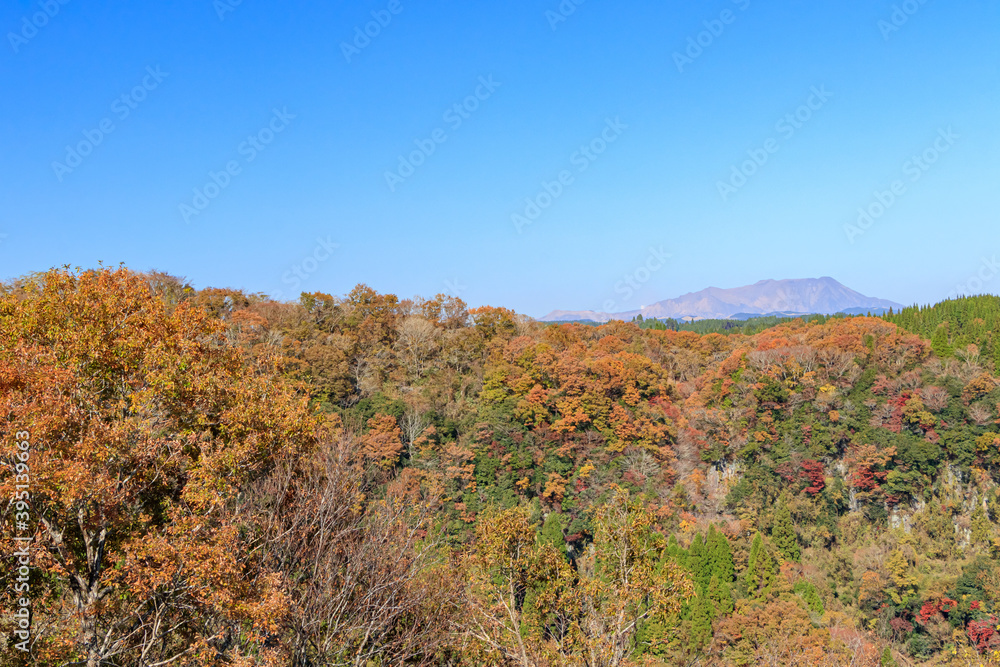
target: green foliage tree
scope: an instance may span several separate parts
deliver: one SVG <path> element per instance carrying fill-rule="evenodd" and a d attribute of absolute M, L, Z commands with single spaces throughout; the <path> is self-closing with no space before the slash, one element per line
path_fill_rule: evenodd
<path fill-rule="evenodd" d="M 1000 335 L 995 335 L 991 340 L 993 363 L 994 368 L 993 369 L 994 374 L 1000 375 L 1000 339 L 999 341 Z"/>
<path fill-rule="evenodd" d="M 687 551 L 686 564 L 687 568 L 692 574 L 695 579 L 696 583 L 703 567 L 705 559 L 705 547 L 704 538 L 700 532 L 695 534 Z"/>
<path fill-rule="evenodd" d="M 757 533 L 751 545 L 747 568 L 744 574 L 744 579 L 748 593 L 751 598 L 763 598 L 769 590 L 773 577 L 773 566 L 762 537 L 760 533 Z"/>
<path fill-rule="evenodd" d="M 539 542 L 544 545 L 548 545 L 560 552 L 565 552 L 566 545 L 563 532 L 564 530 L 563 518 L 561 514 L 557 512 L 550 512 L 545 518 L 539 534 Z"/>
<path fill-rule="evenodd" d="M 691 630 L 689 638 L 689 645 L 693 648 L 698 649 L 704 647 L 712 638 L 712 623 L 714 616 L 714 610 L 712 602 L 706 593 L 699 592 L 692 601 L 691 620 Z"/>
<path fill-rule="evenodd" d="M 978 549 L 988 549 L 992 542 L 993 529 L 985 510 L 981 504 L 977 504 L 976 508 L 971 515 L 971 541 L 973 546 Z"/>
<path fill-rule="evenodd" d="M 824 605 L 814 585 L 806 581 L 803 580 L 796 582 L 793 588 L 793 592 L 799 595 L 813 613 L 821 615 L 824 613 Z"/>
<path fill-rule="evenodd" d="M 732 613 L 734 606 L 731 590 L 728 583 L 723 582 L 717 574 L 712 576 L 708 589 L 707 594 L 713 605 L 715 612 L 715 616 L 724 616 Z"/>
<path fill-rule="evenodd" d="M 775 546 L 786 559 L 797 562 L 800 558 L 800 550 L 790 512 L 785 502 L 780 502 L 776 509 L 774 523 L 772 527 L 771 536 Z"/>
<path fill-rule="evenodd" d="M 703 539 L 702 534 L 696 534 L 689 550 L 688 559 L 688 567 L 692 575 L 695 586 L 699 594 L 703 594 L 707 590 L 713 571 L 713 563 L 709 545 Z"/>
<path fill-rule="evenodd" d="M 953 351 L 948 339 L 948 329 L 946 324 L 941 324 L 935 330 L 931 342 L 933 352 L 940 358 L 944 359 L 952 356 Z"/>
<path fill-rule="evenodd" d="M 717 576 L 720 582 L 728 586 L 735 580 L 735 568 L 731 548 L 728 540 L 722 532 L 716 530 L 713 525 L 709 533 L 709 551 L 711 555 L 712 569 L 713 576 Z"/>

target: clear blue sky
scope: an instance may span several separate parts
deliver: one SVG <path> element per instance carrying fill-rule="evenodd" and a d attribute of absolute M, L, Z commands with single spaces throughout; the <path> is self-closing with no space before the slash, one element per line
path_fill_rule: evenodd
<path fill-rule="evenodd" d="M 831 276 L 864 293 L 905 303 L 934 302 L 972 279 L 1000 250 L 1000 129 L 1000 4 L 990 0 L 836 2 L 832 0 L 582 2 L 537 0 L 508 3 L 412 2 L 327 3 L 189 0 L 166 3 L 12 0 L 0 8 L 0 279 L 59 265 L 125 264 L 185 276 L 198 287 L 227 286 L 292 296 L 303 290 L 343 294 L 359 281 L 403 297 L 452 291 L 473 305 L 503 305 L 537 317 L 556 308 L 626 310 L 708 286 L 733 287 L 762 279 Z M 748 159 L 748 150 L 768 159 L 739 187 L 720 195 L 720 184 Z M 533 213 L 525 200 L 544 194 L 543 181 L 559 196 L 519 233 L 511 215 Z M 878 213 L 876 190 L 896 198 L 860 235 L 845 231 L 863 206 Z M 399 163 L 420 141 L 435 148 L 410 175 Z M 670 254 L 658 270 L 646 273 L 651 248 Z M 225 186 L 199 201 L 212 171 Z M 628 274 L 640 289 L 628 297 L 615 286 Z M 1000 273 L 982 282 L 980 291 L 1000 292 Z M 919 167 L 908 161 L 927 152 L 936 162 Z M 780 119 L 799 112 L 798 128 Z M 82 143 L 84 157 L 66 155 Z"/>

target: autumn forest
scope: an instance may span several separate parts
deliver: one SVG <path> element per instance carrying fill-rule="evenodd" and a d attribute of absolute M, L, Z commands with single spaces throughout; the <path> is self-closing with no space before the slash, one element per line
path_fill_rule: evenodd
<path fill-rule="evenodd" d="M 0 630 L 0 666 L 397 666 L 910 665 L 1000 665 L 1000 297 L 969 297 L 874 317 L 793 319 L 719 330 L 683 331 L 653 321 L 547 324 L 499 307 L 470 308 L 456 297 L 402 298 L 359 285 L 345 295 L 306 293 L 287 303 L 233 289 L 199 289 L 166 273 L 64 268 L 26 276 L 0 286 Z"/>

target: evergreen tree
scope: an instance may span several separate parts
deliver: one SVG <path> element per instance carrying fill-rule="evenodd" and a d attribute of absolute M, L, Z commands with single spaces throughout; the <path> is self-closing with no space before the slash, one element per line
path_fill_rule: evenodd
<path fill-rule="evenodd" d="M 551 512 L 546 516 L 540 531 L 539 538 L 539 542 L 544 545 L 550 545 L 557 549 L 561 553 L 566 553 L 566 545 L 563 530 L 564 528 L 562 515 L 558 512 Z"/>
<path fill-rule="evenodd" d="M 952 356 L 952 349 L 948 339 L 948 331 L 947 324 L 942 323 L 936 329 L 931 340 L 932 349 L 935 355 L 942 359 L 948 358 Z"/>
<path fill-rule="evenodd" d="M 763 597 L 766 593 L 773 578 L 772 564 L 770 557 L 765 548 L 761 534 L 757 533 L 752 543 L 747 567 L 744 578 L 749 595 L 753 598 Z"/>
<path fill-rule="evenodd" d="M 916 598 L 918 583 L 917 579 L 913 575 L 913 567 L 901 549 L 896 549 L 886 561 L 885 566 L 890 575 L 891 585 L 887 591 L 895 604 L 904 605 Z"/>
<path fill-rule="evenodd" d="M 721 582 L 727 585 L 735 581 L 735 567 L 730 546 L 728 540 L 724 534 L 719 531 L 714 531 L 710 533 L 710 539 L 714 540 L 709 546 L 712 563 L 712 573 L 717 576 Z"/>
<path fill-rule="evenodd" d="M 708 597 L 712 603 L 714 608 L 716 617 L 730 614 L 734 609 L 734 603 L 732 597 L 731 591 L 727 583 L 721 582 L 717 575 L 712 575 L 708 589 Z"/>
<path fill-rule="evenodd" d="M 800 558 L 800 550 L 789 510 L 785 502 L 780 502 L 776 508 L 774 524 L 772 527 L 771 536 L 775 546 L 787 560 L 798 562 Z"/>
<path fill-rule="evenodd" d="M 668 641 L 672 633 L 676 632 L 676 627 L 672 624 L 659 617 L 653 617 L 646 620 L 640 624 L 635 637 L 636 655 L 648 655 L 660 657 L 665 656 L 668 652 Z"/>
<path fill-rule="evenodd" d="M 996 340 L 993 342 L 993 346 L 992 350 L 993 352 L 994 372 L 995 374 L 1000 375 L 1000 340 Z"/>
<path fill-rule="evenodd" d="M 706 645 L 712 639 L 712 623 L 714 615 L 714 610 L 711 602 L 706 595 L 699 592 L 693 601 L 691 619 L 691 624 L 690 645 L 695 648 L 700 648 Z"/>
<path fill-rule="evenodd" d="M 933 352 L 943 359 L 949 357 L 955 349 L 963 348 L 969 344 L 977 344 L 987 358 L 992 357 L 995 363 L 1000 360 L 999 354 L 991 339 L 993 332 L 1000 330 L 1000 299 L 995 296 L 960 297 L 945 301 L 934 306 L 906 308 L 897 313 L 884 315 L 884 319 L 893 322 L 908 331 L 932 339 Z"/>
<path fill-rule="evenodd" d="M 700 534 L 695 537 L 689 556 L 689 566 L 698 594 L 701 595 L 707 591 L 713 572 L 713 561 L 711 548 L 711 544 L 707 542 L 703 543 Z"/>
<path fill-rule="evenodd" d="M 814 585 L 801 579 L 793 588 L 793 592 L 800 596 L 812 612 L 822 615 L 824 612 L 824 607 L 821 599 Z"/>
<path fill-rule="evenodd" d="M 701 571 L 705 558 L 705 552 L 704 541 L 701 533 L 696 533 L 689 548 L 686 563 L 686 567 L 693 576 L 696 582 Z"/>
<path fill-rule="evenodd" d="M 682 563 L 683 550 L 678 544 L 675 534 L 670 534 L 665 552 L 667 556 L 677 562 Z"/>

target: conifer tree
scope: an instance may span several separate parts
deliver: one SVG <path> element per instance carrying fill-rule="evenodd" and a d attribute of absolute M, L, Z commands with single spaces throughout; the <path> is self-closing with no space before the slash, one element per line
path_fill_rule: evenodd
<path fill-rule="evenodd" d="M 665 551 L 666 555 L 678 562 L 682 563 L 683 550 L 678 543 L 675 535 L 671 534 L 668 540 L 667 547 Z"/>
<path fill-rule="evenodd" d="M 712 547 L 710 543 L 703 543 L 700 534 L 696 536 L 691 549 L 689 559 L 689 565 L 697 591 L 699 595 L 703 594 L 707 591 L 713 572 L 713 560 Z"/>
<path fill-rule="evenodd" d="M 789 510 L 785 502 L 780 502 L 775 513 L 775 521 L 771 533 L 774 544 L 780 552 L 786 559 L 797 562 L 800 558 L 800 550 Z"/>
<path fill-rule="evenodd" d="M 993 345 L 993 349 L 994 373 L 1000 375 L 1000 340 L 994 340 Z"/>
<path fill-rule="evenodd" d="M 757 598 L 761 597 L 766 593 L 773 578 L 771 559 L 764 545 L 761 534 L 757 533 L 752 543 L 747 567 L 744 577 L 748 592 L 752 598 Z"/>
<path fill-rule="evenodd" d="M 730 546 L 728 540 L 724 534 L 719 531 L 714 531 L 714 543 L 710 545 L 710 551 L 712 555 L 713 574 L 718 576 L 720 581 L 727 585 L 735 581 L 735 567 Z"/>
<path fill-rule="evenodd" d="M 715 572 L 716 565 L 718 533 L 714 524 L 710 524 L 708 532 L 706 535 L 705 546 L 706 554 L 705 559 L 711 574 Z"/>
<path fill-rule="evenodd" d="M 654 656 L 665 656 L 668 651 L 668 643 L 671 633 L 676 632 L 676 628 L 671 625 L 667 620 L 657 617 L 653 617 L 640 624 L 635 637 L 635 643 L 638 653 Z"/>
<path fill-rule="evenodd" d="M 931 344 L 934 354 L 943 359 L 947 358 L 952 356 L 952 349 L 948 340 L 948 331 L 947 324 L 941 323 L 936 329 L 931 340 Z"/>
<path fill-rule="evenodd" d="M 696 533 L 688 550 L 686 565 L 687 569 L 691 572 L 697 583 L 697 579 L 702 567 L 705 557 L 705 550 L 704 541 L 701 533 Z"/>
<path fill-rule="evenodd" d="M 717 575 L 712 575 L 708 589 L 708 597 L 712 603 L 716 617 L 730 614 L 734 609 L 734 603 L 732 597 L 731 591 L 727 583 L 721 581 Z"/>
<path fill-rule="evenodd" d="M 693 602 L 692 607 L 690 645 L 696 648 L 700 648 L 706 645 L 712 639 L 712 623 L 714 615 L 714 611 L 713 606 L 707 595 L 699 592 Z"/>

